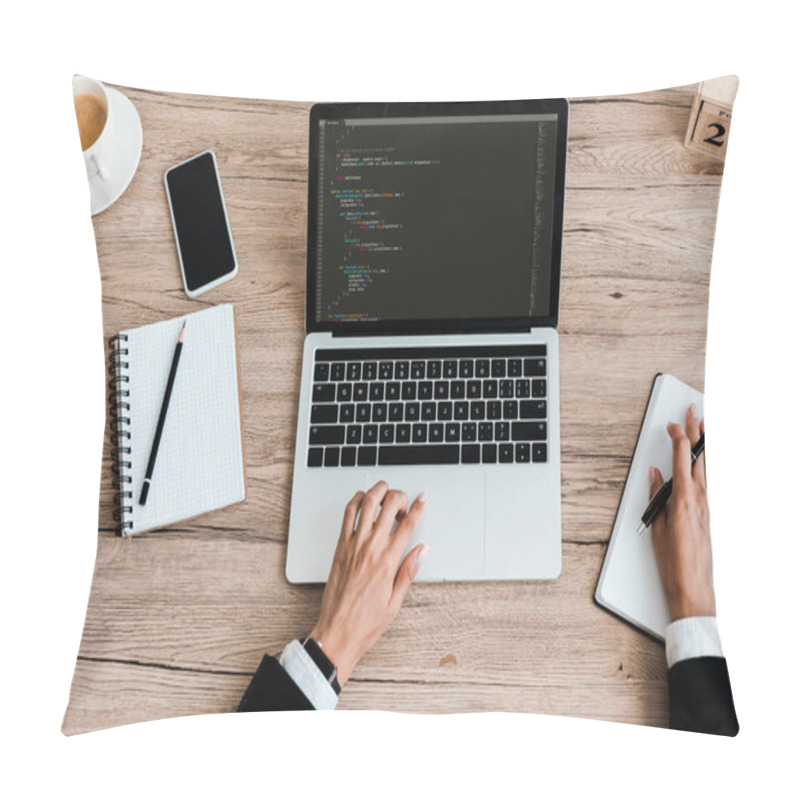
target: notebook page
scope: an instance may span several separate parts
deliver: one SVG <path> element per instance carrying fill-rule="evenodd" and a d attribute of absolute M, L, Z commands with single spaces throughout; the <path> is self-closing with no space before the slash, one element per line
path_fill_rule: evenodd
<path fill-rule="evenodd" d="M 662 640 L 670 619 L 659 576 L 649 528 L 640 535 L 636 531 L 649 500 L 649 466 L 658 466 L 666 482 L 672 475 L 672 444 L 666 429 L 668 422 L 678 422 L 685 426 L 686 411 L 693 401 L 702 419 L 704 395 L 670 375 L 662 375 L 657 378 L 628 475 L 596 593 L 596 601 Z"/>
<path fill-rule="evenodd" d="M 243 500 L 245 488 L 235 330 L 233 308 L 228 304 L 128 331 L 131 448 L 132 505 L 132 533 L 164 526 Z M 186 323 L 183 346 L 146 505 L 141 507 L 138 502 L 177 341 L 184 319 Z"/>

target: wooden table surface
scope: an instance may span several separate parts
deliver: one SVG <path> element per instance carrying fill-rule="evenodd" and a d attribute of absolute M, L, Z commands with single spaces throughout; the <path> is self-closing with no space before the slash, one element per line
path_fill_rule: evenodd
<path fill-rule="evenodd" d="M 104 335 L 230 301 L 237 311 L 248 492 L 246 502 L 177 526 L 123 540 L 114 535 L 108 433 L 104 446 L 97 556 L 84 630 L 63 729 L 70 734 L 152 719 L 233 710 L 265 652 L 278 653 L 289 640 L 310 630 L 316 618 L 323 587 L 289 586 L 284 576 L 304 315 L 308 103 L 206 97 L 121 89 L 134 103 L 143 123 L 144 143 L 139 170 L 121 200 L 93 219 L 102 281 Z M 376 709 L 412 712 L 527 711 L 663 726 L 668 722 L 664 648 L 594 605 L 593 594 L 654 374 L 661 370 L 703 389 L 709 274 L 723 164 L 683 148 L 695 85 L 645 94 L 571 100 L 560 318 L 562 449 L 563 571 L 557 582 L 414 584 L 393 626 L 357 667 L 339 702 L 339 709 Z M 163 182 L 167 167 L 209 147 L 216 152 L 240 266 L 239 276 L 195 301 L 183 292 Z"/>

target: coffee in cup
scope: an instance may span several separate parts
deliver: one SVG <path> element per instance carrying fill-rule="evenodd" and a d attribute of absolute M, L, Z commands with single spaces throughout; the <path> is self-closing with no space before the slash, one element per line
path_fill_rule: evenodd
<path fill-rule="evenodd" d="M 74 104 L 82 150 L 86 151 L 97 141 L 105 127 L 108 114 L 108 109 L 105 99 L 94 94 L 84 93 L 74 95 Z"/>

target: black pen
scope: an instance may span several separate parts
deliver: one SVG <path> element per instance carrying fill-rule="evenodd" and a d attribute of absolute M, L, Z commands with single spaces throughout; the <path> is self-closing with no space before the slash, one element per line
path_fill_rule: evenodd
<path fill-rule="evenodd" d="M 641 519 L 641 523 L 637 529 L 637 533 L 641 535 L 645 529 L 651 525 L 653 521 L 663 509 L 672 492 L 673 484 L 673 479 L 671 478 L 664 483 L 648 505 Z M 704 449 L 704 434 L 702 434 L 692 449 L 691 458 L 691 469 Z"/>
<path fill-rule="evenodd" d="M 145 505 L 153 473 L 170 399 L 182 349 L 186 322 L 184 321 L 177 341 L 170 371 L 151 450 L 144 481 L 139 500 L 139 505 Z"/>

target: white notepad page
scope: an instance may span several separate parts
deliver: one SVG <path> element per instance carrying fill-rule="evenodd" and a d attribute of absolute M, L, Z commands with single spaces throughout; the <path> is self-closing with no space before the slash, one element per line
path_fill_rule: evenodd
<path fill-rule="evenodd" d="M 684 426 L 689 405 L 694 402 L 702 419 L 703 397 L 701 393 L 672 376 L 662 374 L 656 378 L 626 482 L 595 595 L 596 602 L 663 641 L 670 620 L 652 545 L 650 527 L 639 536 L 637 529 L 649 500 L 649 466 L 658 466 L 666 482 L 672 475 L 672 443 L 665 426 L 670 422 L 677 422 Z"/>
<path fill-rule="evenodd" d="M 235 324 L 233 306 L 225 304 L 177 318 L 122 332 L 127 338 L 128 383 L 130 408 L 130 456 L 132 482 L 127 485 L 134 495 L 124 502 L 131 510 L 122 519 L 134 523 L 125 533 L 135 533 L 171 524 L 243 500 L 245 496 L 245 476 L 241 424 Z M 184 341 L 146 505 L 141 507 L 138 502 L 178 337 L 185 320 Z"/>

